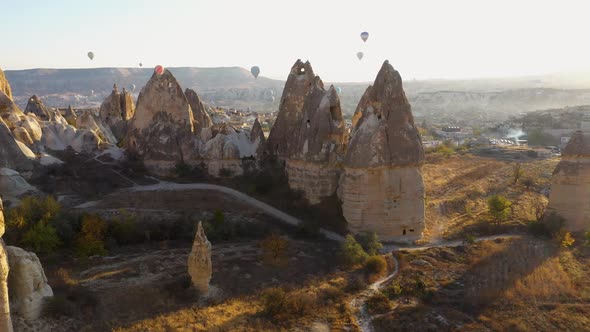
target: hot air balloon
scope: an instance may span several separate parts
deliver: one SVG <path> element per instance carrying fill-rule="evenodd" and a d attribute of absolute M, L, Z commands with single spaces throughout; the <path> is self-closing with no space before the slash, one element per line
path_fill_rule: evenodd
<path fill-rule="evenodd" d="M 363 56 L 364 56 L 363 52 L 358 52 L 357 54 L 357 58 L 360 60 L 362 60 Z"/>
<path fill-rule="evenodd" d="M 142 67 L 142 63 L 140 61 L 139 66 Z"/>
<path fill-rule="evenodd" d="M 342 90 L 341 87 L 337 87 L 336 90 L 338 94 L 339 95 L 340 95 Z"/>
<path fill-rule="evenodd" d="M 360 36 L 362 37 L 360 38 L 364 41 L 362 42 L 366 42 L 367 41 L 369 37 L 369 33 L 367 32 L 362 32 Z"/>
<path fill-rule="evenodd" d="M 93 60 L 94 56 L 94 53 L 92 52 L 88 52 L 87 55 L 90 60 Z"/>
<path fill-rule="evenodd" d="M 164 72 L 164 67 L 160 65 L 157 65 L 155 68 L 155 73 L 159 75 L 162 75 Z"/>
<path fill-rule="evenodd" d="M 254 66 L 251 68 L 251 72 L 254 77 L 257 78 L 260 72 L 260 68 L 258 66 Z"/>
<path fill-rule="evenodd" d="M 131 85 L 131 90 L 132 92 L 135 91 L 136 87 L 136 85 L 134 84 Z"/>

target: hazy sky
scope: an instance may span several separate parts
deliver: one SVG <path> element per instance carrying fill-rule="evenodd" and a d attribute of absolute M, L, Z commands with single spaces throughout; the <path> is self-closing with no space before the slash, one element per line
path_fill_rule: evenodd
<path fill-rule="evenodd" d="M 291 66 L 297 58 L 310 60 L 316 73 L 326 81 L 372 81 L 383 60 L 388 59 L 405 79 L 496 77 L 563 72 L 590 68 L 589 1 L 497 0 L 363 1 L 337 0 L 186 0 L 50 0 L 0 0 L 0 28 L 1 32 L 0 65 L 3 69 L 105 67 L 136 67 L 140 61 L 147 68 L 155 65 L 208 67 L 221 66 L 261 67 L 261 76 L 285 79 Z M 363 30 L 371 33 L 368 42 L 363 44 L 359 35 Z M 85 55 L 91 49 L 97 56 L 91 62 Z M 359 51 L 365 52 L 365 58 L 359 62 L 355 55 Z"/>

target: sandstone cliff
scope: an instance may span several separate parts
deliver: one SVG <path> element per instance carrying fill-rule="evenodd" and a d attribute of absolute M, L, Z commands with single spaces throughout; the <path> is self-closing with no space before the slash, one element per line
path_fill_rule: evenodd
<path fill-rule="evenodd" d="M 581 232 L 590 230 L 590 192 L 590 131 L 578 131 L 572 135 L 572 137 L 562 152 L 562 158 L 554 170 L 551 183 L 551 189 L 547 211 L 545 216 L 547 217 L 554 213 L 564 218 L 565 222 L 564 227 L 571 232 Z"/>
<path fill-rule="evenodd" d="M 368 88 L 361 99 L 353 118 L 353 127 L 344 162 L 345 171 L 340 180 L 339 195 L 342 201 L 343 213 L 349 224 L 349 229 L 354 232 L 368 231 L 377 233 L 382 240 L 391 240 L 410 241 L 420 238 L 424 227 L 424 187 L 420 167 L 424 159 L 424 153 L 420 137 L 414 123 L 410 105 L 403 90 L 401 77 L 386 60 L 377 76 L 373 85 Z"/>
<path fill-rule="evenodd" d="M 201 294 L 207 296 L 209 289 L 209 283 L 212 275 L 211 244 L 208 240 L 202 226 L 202 222 L 199 222 L 197 232 L 196 232 L 192 248 L 188 258 L 188 271 L 194 286 Z"/>
<path fill-rule="evenodd" d="M 146 166 L 156 172 L 166 172 L 179 162 L 190 160 L 195 150 L 193 119 L 192 111 L 187 99 L 177 81 L 169 71 L 165 70 L 161 76 L 155 73 L 141 91 L 139 95 L 135 114 L 128 124 L 127 140 L 126 144 L 128 148 L 137 152 L 144 160 Z"/>
<path fill-rule="evenodd" d="M 10 305 L 13 314 L 19 315 L 28 320 L 34 320 L 39 318 L 42 314 L 43 302 L 45 298 L 53 296 L 53 292 L 48 282 L 40 262 L 36 254 L 17 247 L 7 246 L 6 249 L 10 271 L 8 278 L 8 287 L 10 295 Z"/>

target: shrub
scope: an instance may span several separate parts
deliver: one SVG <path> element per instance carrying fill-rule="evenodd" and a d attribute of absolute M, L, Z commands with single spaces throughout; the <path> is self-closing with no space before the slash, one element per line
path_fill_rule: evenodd
<path fill-rule="evenodd" d="M 367 298 L 366 304 L 368 312 L 373 315 L 382 314 L 388 312 L 392 309 L 391 304 L 388 298 L 383 293 L 379 292 Z"/>
<path fill-rule="evenodd" d="M 400 296 L 403 292 L 403 290 L 401 284 L 396 280 L 394 280 L 391 284 L 384 289 L 383 292 L 388 298 L 393 299 L 394 299 Z"/>
<path fill-rule="evenodd" d="M 347 284 L 345 288 L 347 292 L 352 293 L 363 290 L 367 288 L 367 284 L 366 280 L 362 276 L 358 275 L 350 277 L 347 281 Z"/>
<path fill-rule="evenodd" d="M 288 246 L 288 241 L 284 238 L 275 233 L 273 233 L 265 238 L 260 242 L 260 246 L 263 252 L 264 257 L 266 261 L 271 263 L 276 264 L 283 260 L 287 252 Z"/>
<path fill-rule="evenodd" d="M 87 214 L 82 217 L 82 226 L 80 232 L 77 237 L 76 244 L 78 256 L 86 257 L 96 255 L 106 255 L 106 250 L 104 247 L 104 243 L 107 227 L 106 222 L 99 216 L 95 214 Z"/>
<path fill-rule="evenodd" d="M 61 207 L 57 201 L 52 196 L 40 197 L 27 196 L 23 198 L 20 205 L 7 211 L 6 216 L 6 239 L 9 244 L 19 245 L 22 243 L 24 234 L 27 232 L 39 222 L 46 224 L 53 220 L 60 213 Z"/>
<path fill-rule="evenodd" d="M 371 256 L 365 261 L 364 266 L 365 271 L 369 274 L 374 275 L 380 275 L 386 272 L 387 268 L 387 263 L 384 257 L 383 257 L 379 255 L 373 255 L 375 256 Z"/>
<path fill-rule="evenodd" d="M 526 178 L 522 180 L 522 184 L 524 185 L 527 190 L 531 187 L 535 185 L 535 181 L 531 178 Z"/>
<path fill-rule="evenodd" d="M 575 239 L 572 237 L 571 233 L 562 229 L 556 235 L 556 239 L 559 243 L 561 247 L 565 248 L 569 248 L 570 247 L 575 243 Z"/>
<path fill-rule="evenodd" d="M 374 232 L 364 232 L 359 234 L 354 237 L 357 241 L 363 248 L 367 254 L 372 255 L 378 255 L 379 251 L 383 246 L 379 240 L 378 235 Z"/>
<path fill-rule="evenodd" d="M 190 175 L 191 173 L 191 167 L 183 161 L 181 161 L 176 164 L 173 171 L 176 176 L 179 177 L 186 177 Z"/>
<path fill-rule="evenodd" d="M 292 293 L 287 295 L 286 300 L 284 307 L 284 312 L 291 316 L 303 316 L 311 313 L 316 308 L 317 304 L 317 298 L 315 294 L 311 292 L 300 292 L 296 293 Z"/>
<path fill-rule="evenodd" d="M 463 241 L 463 244 L 466 245 L 470 245 L 474 243 L 475 243 L 476 237 L 474 235 L 470 234 L 465 234 Z"/>
<path fill-rule="evenodd" d="M 286 292 L 281 288 L 277 287 L 275 288 L 271 288 L 264 291 L 261 296 L 262 300 L 263 309 L 266 314 L 270 316 L 275 316 L 282 312 L 285 307 L 287 296 Z"/>
<path fill-rule="evenodd" d="M 120 215 L 111 222 L 108 228 L 108 231 L 112 237 L 116 240 L 117 244 L 121 245 L 134 243 L 141 237 L 137 228 L 137 223 L 135 218 L 131 214 L 124 210 L 120 210 Z"/>
<path fill-rule="evenodd" d="M 350 267 L 355 265 L 364 263 L 368 256 L 366 252 L 363 249 L 361 245 L 357 242 L 353 236 L 349 234 L 342 245 L 341 250 L 342 257 L 345 265 Z"/>
<path fill-rule="evenodd" d="M 51 226 L 42 221 L 40 221 L 31 228 L 26 232 L 23 237 L 22 242 L 26 247 L 32 248 L 35 253 L 44 254 L 52 253 L 58 248 L 61 243 L 55 229 Z"/>
<path fill-rule="evenodd" d="M 520 163 L 518 163 L 513 166 L 512 174 L 512 178 L 513 184 L 516 184 L 520 178 L 524 175 L 524 171 L 522 168 L 522 164 Z"/>
<path fill-rule="evenodd" d="M 494 195 L 488 199 L 488 210 L 497 225 L 506 220 L 510 216 L 512 203 L 505 197 L 501 195 Z"/>

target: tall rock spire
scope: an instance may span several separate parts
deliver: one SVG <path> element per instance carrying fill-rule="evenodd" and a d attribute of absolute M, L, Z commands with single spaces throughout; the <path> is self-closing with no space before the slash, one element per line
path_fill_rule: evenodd
<path fill-rule="evenodd" d="M 192 248 L 188 258 L 188 271 L 191 277 L 192 282 L 195 288 L 203 295 L 207 295 L 209 290 L 209 283 L 212 273 L 211 250 L 211 244 L 208 240 L 205 233 L 201 222 L 199 222 Z"/>
<path fill-rule="evenodd" d="M 405 95 L 400 74 L 385 60 L 372 86 L 368 87 L 360 101 L 353 118 L 353 127 L 344 162 L 345 171 L 340 181 L 339 193 L 343 206 L 343 213 L 349 224 L 349 228 L 354 232 L 368 231 L 377 233 L 381 239 L 390 240 L 410 241 L 420 238 L 424 227 L 424 187 L 420 167 L 424 160 L 424 152 L 418 131 L 414 124 L 411 107 Z"/>

